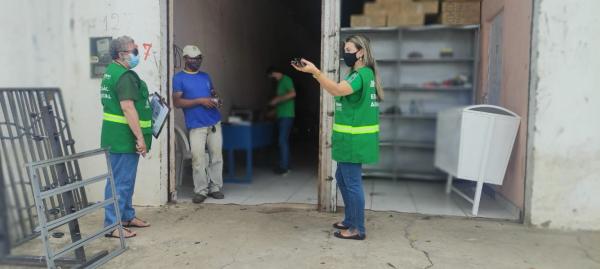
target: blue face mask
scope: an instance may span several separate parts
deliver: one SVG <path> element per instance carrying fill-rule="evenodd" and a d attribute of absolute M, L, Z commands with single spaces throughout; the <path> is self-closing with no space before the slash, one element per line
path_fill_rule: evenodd
<path fill-rule="evenodd" d="M 138 53 L 130 53 L 129 55 L 128 64 L 130 69 L 132 69 L 136 67 L 139 63 L 140 58 Z"/>

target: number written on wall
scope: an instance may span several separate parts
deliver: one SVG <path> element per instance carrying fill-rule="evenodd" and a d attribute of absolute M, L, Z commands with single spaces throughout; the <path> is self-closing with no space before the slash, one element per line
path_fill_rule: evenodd
<path fill-rule="evenodd" d="M 144 61 L 146 61 L 152 47 L 152 43 L 143 43 L 144 51 Z"/>

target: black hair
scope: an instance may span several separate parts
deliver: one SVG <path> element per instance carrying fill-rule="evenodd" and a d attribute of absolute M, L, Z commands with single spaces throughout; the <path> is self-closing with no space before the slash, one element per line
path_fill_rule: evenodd
<path fill-rule="evenodd" d="M 269 75 L 273 73 L 274 72 L 276 72 L 283 73 L 281 69 L 275 66 L 271 66 L 266 69 L 266 74 Z"/>

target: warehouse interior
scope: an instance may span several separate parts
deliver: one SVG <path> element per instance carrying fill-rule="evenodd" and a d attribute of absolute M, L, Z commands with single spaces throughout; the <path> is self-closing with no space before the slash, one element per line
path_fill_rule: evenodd
<path fill-rule="evenodd" d="M 250 1 L 208 1 L 184 0 L 174 2 L 173 18 L 174 64 L 175 72 L 182 70 L 182 59 L 180 51 L 186 44 L 195 44 L 202 50 L 204 59 L 201 70 L 209 74 L 218 93 L 224 102 L 221 111 L 223 122 L 227 122 L 230 115 L 241 113 L 243 120 L 255 122 L 269 122 L 273 124 L 268 128 L 277 129 L 273 121 L 264 115 L 269 111 L 268 103 L 275 94 L 275 82 L 267 78 L 266 69 L 270 66 L 278 67 L 293 80 L 296 93 L 295 104 L 295 120 L 290 139 L 291 155 L 291 172 L 286 176 L 275 175 L 272 171 L 278 162 L 276 129 L 268 140 L 271 145 L 253 149 L 251 183 L 234 183 L 244 179 L 246 156 L 242 150 L 235 152 L 235 174 L 231 179 L 228 175 L 229 156 L 224 151 L 225 200 L 206 200 L 210 202 L 258 204 L 291 202 L 316 204 L 317 198 L 316 182 L 318 159 L 319 104 L 320 96 L 318 84 L 309 76 L 293 70 L 289 64 L 292 58 L 303 57 L 316 63 L 320 63 L 321 0 L 299 1 L 254 0 Z M 178 201 L 190 200 L 193 194 L 193 184 L 190 160 L 185 163 L 181 183 L 178 192 Z M 182 112 L 177 108 L 175 118 L 178 128 L 185 130 Z M 251 113 L 252 119 L 247 119 L 247 113 Z"/>
<path fill-rule="evenodd" d="M 341 38 L 353 34 L 363 34 L 370 37 L 387 98 L 381 105 L 381 160 L 379 164 L 364 166 L 366 209 L 417 213 L 434 215 L 471 216 L 472 205 L 456 194 L 446 194 L 446 175 L 434 166 L 436 112 L 453 107 L 482 103 L 476 96 L 479 68 L 479 25 L 481 5 L 478 0 L 397 0 L 351 1 L 344 0 L 341 11 Z M 181 57 L 177 52 L 187 44 L 197 44 L 203 52 L 204 59 L 202 70 L 210 74 L 216 88 L 224 102 L 221 112 L 225 123 L 232 113 L 251 110 L 254 122 L 263 121 L 266 105 L 274 93 L 274 84 L 265 77 L 265 69 L 271 65 L 279 66 L 293 79 L 297 94 L 296 103 L 296 119 L 290 140 L 292 149 L 292 170 L 287 176 L 276 175 L 271 171 L 278 161 L 275 132 L 271 145 L 252 150 L 252 182 L 242 184 L 229 181 L 224 187 L 226 198 L 222 200 L 208 199 L 207 203 L 229 203 L 250 205 L 270 203 L 290 203 L 317 204 L 318 135 L 319 129 L 319 87 L 310 77 L 291 70 L 288 64 L 291 58 L 304 57 L 318 64 L 320 60 L 321 38 L 321 0 L 279 2 L 274 0 L 232 1 L 174 1 L 174 17 L 175 71 L 181 70 Z M 479 213 L 479 217 L 520 220 L 520 210 L 504 199 L 494 186 L 485 185 Z M 178 189 L 178 201 L 190 201 L 193 194 L 192 174 L 189 160 L 183 166 L 181 185 Z M 246 156 L 243 151 L 235 151 L 235 182 L 244 175 Z M 474 191 L 473 181 L 454 180 L 454 186 L 472 196 Z M 176 122 L 180 129 L 185 129 L 181 111 L 176 111 Z M 227 179 L 230 160 L 224 151 L 224 174 Z M 349 70 L 340 62 L 341 76 Z M 338 205 L 344 205 L 338 192 Z"/>

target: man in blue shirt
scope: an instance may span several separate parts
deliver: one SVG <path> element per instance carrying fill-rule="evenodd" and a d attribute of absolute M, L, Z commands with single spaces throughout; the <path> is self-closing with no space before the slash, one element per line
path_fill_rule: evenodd
<path fill-rule="evenodd" d="M 185 68 L 173 76 L 173 98 L 175 107 L 183 109 L 186 125 L 189 133 L 192 156 L 194 190 L 195 194 L 193 198 L 193 203 L 202 203 L 208 196 L 218 199 L 223 199 L 224 195 L 221 190 L 223 185 L 222 170 L 223 166 L 222 151 L 221 116 L 218 109 L 219 101 L 216 97 L 213 85 L 209 75 L 199 70 L 203 57 L 198 47 L 189 44 L 183 48 L 183 56 L 185 63 Z M 209 162 L 206 162 L 205 149 L 208 149 L 209 157 Z"/>

